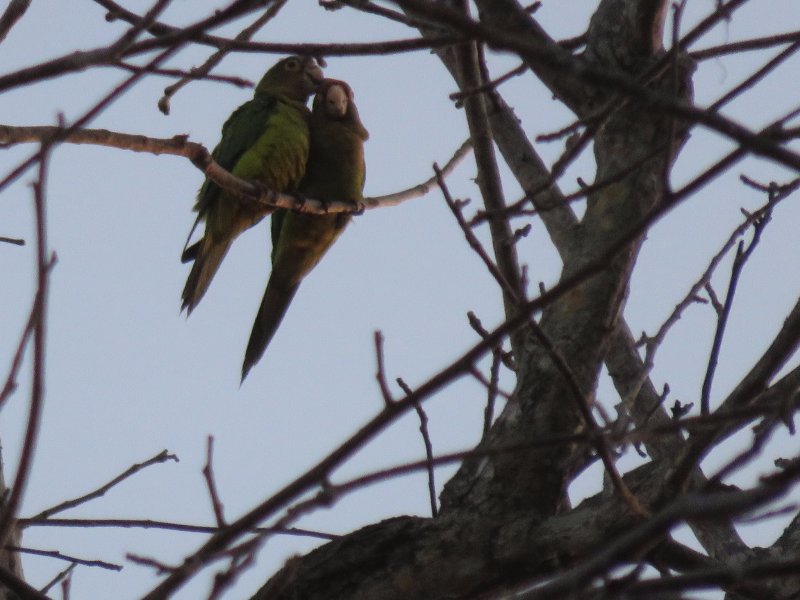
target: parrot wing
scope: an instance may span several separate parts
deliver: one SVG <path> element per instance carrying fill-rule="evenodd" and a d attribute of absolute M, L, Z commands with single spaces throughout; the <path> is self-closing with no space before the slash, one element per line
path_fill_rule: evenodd
<path fill-rule="evenodd" d="M 226 121 L 223 126 L 221 140 L 212 152 L 212 157 L 216 163 L 228 171 L 232 171 L 239 160 L 246 151 L 253 147 L 266 130 L 269 118 L 276 108 L 277 101 L 271 97 L 256 97 L 237 108 Z M 195 207 L 198 215 L 188 235 L 180 261 L 186 263 L 196 259 L 202 240 L 189 247 L 189 241 L 198 224 L 204 217 L 219 197 L 222 189 L 208 177 L 201 186 Z"/>

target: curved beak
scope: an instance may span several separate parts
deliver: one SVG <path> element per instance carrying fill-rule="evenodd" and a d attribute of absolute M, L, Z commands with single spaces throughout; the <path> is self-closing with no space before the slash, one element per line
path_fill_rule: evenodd
<path fill-rule="evenodd" d="M 310 57 L 307 61 L 304 70 L 305 77 L 312 91 L 317 91 L 324 78 L 324 74 L 321 67 L 313 57 Z"/>

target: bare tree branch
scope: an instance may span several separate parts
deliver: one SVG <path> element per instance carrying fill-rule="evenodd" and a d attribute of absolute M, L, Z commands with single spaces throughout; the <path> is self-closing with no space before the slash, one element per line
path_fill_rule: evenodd
<path fill-rule="evenodd" d="M 108 570 L 119 571 L 124 567 L 120 565 L 100 560 L 79 558 L 65 554 L 57 550 L 45 550 L 13 546 L 7 549 L 20 553 L 52 558 L 73 563 L 74 565 L 78 565 L 92 567 L 97 567 Z"/>
<path fill-rule="evenodd" d="M 300 198 L 289 194 L 277 193 L 256 183 L 238 178 L 218 165 L 205 147 L 180 135 L 166 139 L 114 132 L 103 129 L 68 129 L 46 126 L 17 127 L 0 125 L 0 143 L 14 144 L 47 140 L 56 140 L 69 143 L 99 145 L 158 155 L 167 154 L 188 158 L 193 164 L 216 183 L 235 194 L 242 201 L 256 205 L 285 208 L 311 214 L 329 214 L 379 208 L 396 205 L 405 201 L 418 198 L 428 193 L 436 177 L 403 191 L 382 196 L 364 198 L 360 206 L 354 208 L 353 203 L 329 199 Z M 442 170 L 443 176 L 451 173 L 471 148 L 468 142 L 460 147 Z"/>
<path fill-rule="evenodd" d="M 97 498 L 104 496 L 109 490 L 140 471 L 152 465 L 163 463 L 169 460 L 178 462 L 177 456 L 169 454 L 167 450 L 164 450 L 151 458 L 141 463 L 134 464 L 125 471 L 108 482 L 95 490 L 79 497 L 62 502 L 57 505 L 42 511 L 30 518 L 30 520 L 42 520 L 50 518 L 53 515 L 78 506 Z"/>
<path fill-rule="evenodd" d="M 47 159 L 50 149 L 43 143 L 37 181 L 33 185 L 34 204 L 36 223 L 37 291 L 34 303 L 36 315 L 32 322 L 33 356 L 33 377 L 26 429 L 15 476 L 10 493 L 3 503 L 0 512 L 0 547 L 6 546 L 15 526 L 15 520 L 31 473 L 32 463 L 44 404 L 45 318 L 47 309 L 48 277 L 52 258 L 48 257 L 45 216 L 45 189 L 47 174 Z"/>

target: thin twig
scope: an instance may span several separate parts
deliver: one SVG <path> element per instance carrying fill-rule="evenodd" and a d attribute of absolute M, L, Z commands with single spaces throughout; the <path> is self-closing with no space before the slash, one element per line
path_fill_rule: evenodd
<path fill-rule="evenodd" d="M 221 528 L 214 526 L 205 526 L 146 519 L 72 519 L 52 518 L 48 519 L 28 518 L 20 518 L 17 523 L 20 528 L 35 527 L 105 528 L 124 528 L 157 529 L 190 533 L 211 534 L 218 532 Z M 337 539 L 338 535 L 300 528 L 259 527 L 250 531 L 256 533 L 275 535 L 286 535 L 300 537 L 307 537 L 325 540 Z"/>
<path fill-rule="evenodd" d="M 255 564 L 255 559 L 259 545 L 258 540 L 254 538 L 228 550 L 226 554 L 230 556 L 229 566 L 225 569 L 214 574 L 212 590 L 207 597 L 207 600 L 217 600 L 223 593 L 226 589 L 230 588 L 244 571 Z"/>
<path fill-rule="evenodd" d="M 184 71 L 179 69 L 153 68 L 147 70 L 143 67 L 120 60 L 117 60 L 108 62 L 108 66 L 119 68 L 133 73 L 144 72 L 148 74 L 173 78 L 179 77 L 194 80 L 199 80 L 229 84 L 241 88 L 251 88 L 255 85 L 253 81 L 237 76 L 232 76 L 212 74 L 203 74 L 192 71 Z"/>
<path fill-rule="evenodd" d="M 69 574 L 61 581 L 60 585 L 62 596 L 62 600 L 70 600 L 70 594 L 72 579 L 71 574 Z"/>
<path fill-rule="evenodd" d="M 374 338 L 377 367 L 376 378 L 378 382 L 385 405 L 390 406 L 394 401 L 392 397 L 391 392 L 388 386 L 385 370 L 383 347 L 384 337 L 381 331 L 377 330 L 374 334 Z"/>
<path fill-rule="evenodd" d="M 450 94 L 449 99 L 456 101 L 461 101 L 469 95 L 477 94 L 493 90 L 507 81 L 526 72 L 530 67 L 525 63 L 523 63 L 504 74 L 473 89 L 460 91 Z"/>
<path fill-rule="evenodd" d="M 79 497 L 62 502 L 50 508 L 46 509 L 31 517 L 31 520 L 47 519 L 53 515 L 86 503 L 94 499 L 104 496 L 109 490 L 140 471 L 152 465 L 162 463 L 170 460 L 178 462 L 178 457 L 170 453 L 166 450 L 162 450 L 161 452 L 149 459 L 141 463 L 134 464 L 119 475 L 95 490 Z"/>
<path fill-rule="evenodd" d="M 738 453 L 709 477 L 704 487 L 710 491 L 719 488 L 723 481 L 753 460 L 761 455 L 764 448 L 777 427 L 781 424 L 781 419 L 772 417 L 774 418 L 767 418 L 754 428 L 754 433 L 750 447 Z"/>
<path fill-rule="evenodd" d="M 34 298 L 28 318 L 19 339 L 3 388 L 0 392 L 0 409 L 17 388 L 17 376 L 22 363 L 23 355 L 29 339 L 32 334 L 39 315 L 41 295 L 37 293 Z M 56 262 L 54 255 L 48 267 L 48 271 L 52 269 Z"/>
<path fill-rule="evenodd" d="M 728 54 L 737 54 L 745 51 L 756 50 L 760 50 L 771 47 L 782 45 L 800 40 L 800 31 L 794 31 L 782 34 L 779 34 L 739 41 L 711 47 L 691 52 L 690 54 L 691 58 L 698 61 L 705 60 Z"/>
<path fill-rule="evenodd" d="M 14 245 L 23 246 L 25 245 L 25 240 L 20 238 L 13 238 L 2 236 L 0 236 L 0 242 Z"/>
<path fill-rule="evenodd" d="M 33 350 L 32 381 L 27 423 L 16 474 L 10 493 L 0 512 L 0 547 L 7 544 L 29 478 L 43 410 L 44 396 L 46 309 L 47 305 L 48 281 L 51 259 L 48 258 L 45 198 L 45 190 L 50 149 L 48 145 L 42 143 L 37 180 L 33 184 L 33 190 L 36 233 L 37 281 L 37 299 L 34 303 L 37 308 L 32 330 L 33 342 Z"/>
<path fill-rule="evenodd" d="M 44 586 L 40 590 L 44 595 L 53 587 L 68 576 L 77 566 L 77 563 L 72 563 L 65 569 L 59 573 Z"/>
<path fill-rule="evenodd" d="M 224 515 L 224 510 L 223 505 L 219 497 L 217 490 L 213 472 L 213 447 L 214 437 L 210 434 L 207 439 L 207 452 L 206 463 L 202 471 L 208 491 L 216 521 L 218 527 L 223 527 L 227 525 Z"/>
<path fill-rule="evenodd" d="M 385 18 L 408 26 L 412 28 L 418 28 L 422 26 L 430 26 L 430 22 L 422 18 L 389 9 L 368 0 L 320 0 L 320 4 L 327 8 L 334 8 L 338 5 L 345 5 L 363 12 L 380 16 Z"/>
<path fill-rule="evenodd" d="M 754 222 L 752 240 L 745 251 L 744 243 L 740 240 L 732 267 L 730 279 L 723 309 L 719 316 L 706 371 L 702 387 L 700 402 L 701 406 L 701 414 L 707 415 L 710 411 L 710 393 L 724 333 L 733 304 L 733 300 L 740 275 L 745 264 L 760 240 L 761 234 L 769 220 L 771 212 L 767 211 L 762 217 Z"/>
<path fill-rule="evenodd" d="M 724 306 L 722 302 L 720 302 L 715 290 L 712 285 L 710 281 L 709 281 L 704 284 L 704 289 L 708 297 L 708 301 L 716 313 L 718 317 L 721 316 L 724 310 Z"/>
<path fill-rule="evenodd" d="M 166 575 L 175 572 L 179 568 L 170 566 L 153 558 L 139 555 L 132 553 L 126 553 L 126 559 L 135 564 L 142 566 L 154 568 L 158 575 Z"/>
<path fill-rule="evenodd" d="M 675 114 L 667 115 L 668 142 L 664 145 L 662 162 L 662 189 L 670 189 L 672 159 L 676 152 L 679 142 L 678 120 Z M 682 76 L 680 63 L 681 55 L 677 50 L 672 53 L 668 74 L 670 78 L 671 94 L 675 97 L 681 97 Z M 680 30 L 685 7 L 688 0 L 681 0 L 673 4 L 672 41 L 672 48 L 676 49 L 680 43 Z"/>
<path fill-rule="evenodd" d="M 434 176 L 419 184 L 401 191 L 376 197 L 366 197 L 362 202 L 365 208 L 371 208 L 374 206 L 391 206 L 409 200 L 421 197 L 429 193 L 437 183 L 438 178 L 435 174 Z M 447 178 L 463 159 L 472 149 L 472 143 L 471 139 L 466 139 L 454 153 L 441 170 L 443 176 Z"/>
<path fill-rule="evenodd" d="M 121 565 L 100 560 L 88 559 L 84 559 L 64 554 L 57 550 L 45 550 L 13 546 L 6 546 L 6 549 L 20 553 L 52 558 L 69 562 L 78 565 L 92 567 L 97 567 L 108 570 L 120 571 L 124 568 Z"/>
<path fill-rule="evenodd" d="M 418 415 L 420 422 L 420 430 L 424 443 L 426 455 L 429 495 L 432 518 L 438 516 L 438 507 L 436 495 L 434 467 L 433 463 L 434 457 L 432 444 L 428 428 L 428 418 L 424 410 L 419 402 L 414 402 L 414 408 Z M 413 392 L 403 379 L 398 377 L 396 380 L 398 384 L 407 396 L 413 396 Z"/>
<path fill-rule="evenodd" d="M 118 55 L 129 48 L 131 44 L 135 41 L 139 34 L 148 29 L 157 19 L 160 14 L 165 10 L 172 0 L 155 0 L 155 3 L 138 22 L 133 24 L 122 36 L 109 47 L 110 55 Z"/>
<path fill-rule="evenodd" d="M 765 77 L 786 60 L 790 58 L 800 50 L 800 40 L 798 40 L 771 59 L 763 66 L 708 107 L 708 111 L 718 111 L 720 108 L 734 99 L 743 92 L 754 86 L 757 82 Z"/>
<path fill-rule="evenodd" d="M 487 389 L 488 392 L 492 386 L 490 380 L 485 377 L 478 368 L 473 366 L 474 367 L 470 369 L 470 373 L 476 381 L 477 381 Z M 498 388 L 496 392 L 498 396 L 500 396 L 507 400 L 511 400 L 511 394 L 505 391 Z M 492 354 L 494 358 L 494 351 Z M 502 358 L 501 361 L 502 364 Z"/>
<path fill-rule="evenodd" d="M 468 311 L 467 316 L 469 324 L 473 329 L 482 339 L 486 339 L 489 335 L 489 333 L 483 326 L 479 318 L 472 311 Z M 511 352 L 503 350 L 501 346 L 496 349 L 500 351 L 503 364 L 511 371 L 515 371 L 516 367 Z"/>
<path fill-rule="evenodd" d="M 492 357 L 492 361 L 489 384 L 487 394 L 487 400 L 484 412 L 484 421 L 482 435 L 482 441 L 487 439 L 494 417 L 494 407 L 498 393 L 499 375 L 499 368 L 501 361 L 501 354 L 498 350 L 494 350 Z"/>

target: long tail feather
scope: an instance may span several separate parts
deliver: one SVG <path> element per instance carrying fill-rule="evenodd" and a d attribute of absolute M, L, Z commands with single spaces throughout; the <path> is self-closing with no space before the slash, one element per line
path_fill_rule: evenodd
<path fill-rule="evenodd" d="M 262 301 L 255 319 L 245 354 L 242 369 L 242 382 L 254 364 L 261 358 L 279 326 L 300 284 L 286 284 L 271 277 L 269 281 Z"/>
<path fill-rule="evenodd" d="M 182 295 L 182 310 L 186 309 L 189 315 L 200 301 L 206 292 L 210 283 L 224 258 L 231 244 L 231 239 L 219 241 L 215 243 L 207 237 L 200 242 L 194 259 L 194 263 L 186 282 Z"/>

